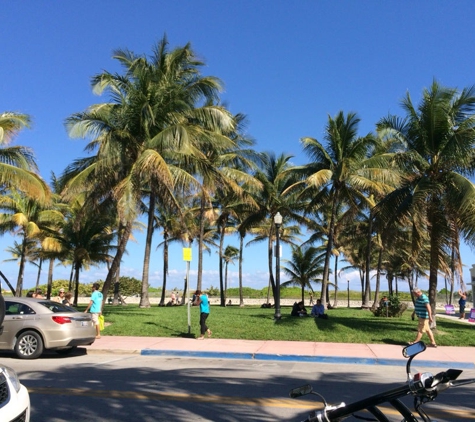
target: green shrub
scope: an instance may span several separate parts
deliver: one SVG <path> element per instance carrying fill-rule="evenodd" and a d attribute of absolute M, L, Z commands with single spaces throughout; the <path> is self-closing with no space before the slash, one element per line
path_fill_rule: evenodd
<path fill-rule="evenodd" d="M 372 308 L 371 310 L 375 316 L 380 317 L 401 317 L 404 312 L 408 307 L 408 303 L 401 303 L 399 296 L 390 295 L 388 296 L 383 296 L 379 303 L 379 308 Z"/>

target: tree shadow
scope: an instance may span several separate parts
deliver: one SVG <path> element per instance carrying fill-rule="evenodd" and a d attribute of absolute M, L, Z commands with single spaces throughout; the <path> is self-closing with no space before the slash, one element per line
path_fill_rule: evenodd
<path fill-rule="evenodd" d="M 20 371 L 21 382 L 30 390 L 32 420 L 61 422 L 88 421 L 116 422 L 137 420 L 148 422 L 159 420 L 170 421 L 196 420 L 222 422 L 243 420 L 253 422 L 283 420 L 282 414 L 275 407 L 281 401 L 288 400 L 288 393 L 291 388 L 311 382 L 318 384 L 317 391 L 324 394 L 329 403 L 352 402 L 405 384 L 404 367 L 399 382 L 375 383 L 364 373 L 353 372 L 350 364 L 344 376 L 328 376 L 323 373 L 332 371 L 331 365 L 324 369 L 319 365 L 304 364 L 297 372 L 295 363 L 279 363 L 273 371 L 267 370 L 259 371 L 247 360 L 232 360 L 230 364 L 208 366 L 202 359 L 175 359 L 170 363 L 168 358 L 160 358 L 159 364 L 137 355 L 129 366 L 119 366 L 98 360 L 86 366 L 75 361 L 60 360 L 60 370 L 50 370 L 42 368 L 40 359 L 37 367 Z M 468 387 L 457 389 L 457 404 L 464 403 L 464 408 L 475 410 L 471 391 Z M 313 408 L 303 409 L 297 398 L 291 420 L 303 420 Z M 451 420 L 450 406 L 436 411 Z M 322 405 L 316 400 L 314 410 Z M 439 402 L 445 403 L 443 396 Z"/>

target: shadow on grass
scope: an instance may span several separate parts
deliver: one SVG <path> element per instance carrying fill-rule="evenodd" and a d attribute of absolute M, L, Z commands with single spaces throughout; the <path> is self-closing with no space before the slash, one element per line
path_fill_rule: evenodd
<path fill-rule="evenodd" d="M 196 338 L 196 335 L 193 333 L 186 333 L 180 332 L 182 333 L 179 333 L 175 335 L 174 336 L 174 337 L 185 338 Z"/>
<path fill-rule="evenodd" d="M 389 338 L 382 338 L 381 341 L 386 344 L 395 345 L 406 346 L 407 344 L 407 342 L 403 342 L 399 341 Z"/>

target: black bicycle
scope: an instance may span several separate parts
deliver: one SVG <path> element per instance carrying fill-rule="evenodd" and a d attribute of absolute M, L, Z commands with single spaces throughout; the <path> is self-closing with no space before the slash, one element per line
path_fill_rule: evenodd
<path fill-rule="evenodd" d="M 402 355 L 409 359 L 406 365 L 407 381 L 403 386 L 360 400 L 350 404 L 341 403 L 337 405 L 329 405 L 321 394 L 314 392 L 311 385 L 306 385 L 290 391 L 290 397 L 295 398 L 310 394 L 318 396 L 322 400 L 324 408 L 309 415 L 303 422 L 332 422 L 341 421 L 349 417 L 369 421 L 391 422 L 380 407 L 382 404 L 389 405 L 398 411 L 403 418 L 402 422 L 428 422 L 432 421 L 422 407 L 426 403 L 435 400 L 439 393 L 449 388 L 474 383 L 475 379 L 457 380 L 463 370 L 452 369 L 433 375 L 428 372 L 411 375 L 411 362 L 416 355 L 426 350 L 425 344 L 421 341 L 403 348 Z M 400 400 L 408 396 L 414 396 L 414 410 L 418 417 Z M 356 412 L 366 411 L 364 417 Z"/>

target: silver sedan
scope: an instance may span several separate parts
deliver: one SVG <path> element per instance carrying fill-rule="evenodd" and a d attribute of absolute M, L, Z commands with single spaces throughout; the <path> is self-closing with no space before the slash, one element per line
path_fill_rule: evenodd
<path fill-rule="evenodd" d="M 0 337 L 0 350 L 13 350 L 20 359 L 36 359 L 47 349 L 55 350 L 59 353 L 66 354 L 78 346 L 92 344 L 95 340 L 95 329 L 90 314 L 82 313 L 71 307 L 66 306 L 60 303 L 44 299 L 5 297 L 5 317 L 3 323 L 3 331 Z"/>

